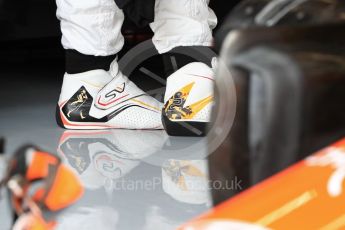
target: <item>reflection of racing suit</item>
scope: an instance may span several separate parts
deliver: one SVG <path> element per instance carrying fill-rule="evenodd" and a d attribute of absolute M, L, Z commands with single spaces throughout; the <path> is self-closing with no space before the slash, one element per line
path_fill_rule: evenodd
<path fill-rule="evenodd" d="M 164 53 L 178 46 L 210 46 L 212 41 L 212 29 L 216 26 L 217 20 L 215 15 L 212 10 L 208 7 L 209 0 L 155 0 L 114 0 L 96 0 L 56 0 L 58 8 L 57 13 L 58 17 L 61 21 L 61 29 L 63 34 L 62 43 L 65 49 L 77 50 L 78 52 L 86 55 L 101 56 L 108 56 L 118 53 L 122 48 L 124 41 L 121 30 L 124 18 L 123 8 L 126 13 L 139 24 L 153 21 L 150 25 L 154 33 L 153 42 L 160 53 Z M 153 9 L 146 9 L 151 4 Z M 147 20 L 141 20 L 146 16 Z M 146 7 L 141 7 L 145 3 Z M 149 16 L 152 10 L 152 16 Z"/>

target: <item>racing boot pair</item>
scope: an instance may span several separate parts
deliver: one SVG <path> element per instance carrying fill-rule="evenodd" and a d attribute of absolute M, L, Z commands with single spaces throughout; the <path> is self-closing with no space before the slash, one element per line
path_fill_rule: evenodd
<path fill-rule="evenodd" d="M 95 129 L 148 129 L 152 130 L 165 128 L 169 135 L 178 136 L 203 136 L 210 119 L 213 102 L 213 93 L 214 71 L 207 65 L 200 62 L 192 62 L 183 66 L 167 78 L 166 91 L 163 104 L 140 89 L 121 72 L 116 61 L 114 60 L 109 71 L 100 70 L 96 70 L 75 74 L 65 74 L 62 88 L 56 114 L 57 122 L 61 127 L 68 129 L 86 130 Z"/>

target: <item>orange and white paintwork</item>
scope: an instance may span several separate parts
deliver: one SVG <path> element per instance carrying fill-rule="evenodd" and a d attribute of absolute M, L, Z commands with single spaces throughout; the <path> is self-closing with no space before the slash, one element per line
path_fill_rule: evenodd
<path fill-rule="evenodd" d="M 332 230 L 337 229 L 345 229 L 345 138 L 335 144 L 320 151 L 314 155 L 261 183 L 218 206 L 201 217 L 181 227 L 181 230 L 196 230 L 249 229 L 301 229 L 305 230 L 312 229 Z"/>

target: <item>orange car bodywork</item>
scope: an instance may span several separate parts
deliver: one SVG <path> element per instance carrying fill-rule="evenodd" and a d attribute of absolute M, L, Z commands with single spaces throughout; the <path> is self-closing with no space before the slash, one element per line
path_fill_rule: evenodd
<path fill-rule="evenodd" d="M 322 150 L 310 157 L 265 181 L 238 195 L 210 211 L 201 217 L 179 228 L 182 230 L 239 229 L 324 229 L 345 229 L 345 138 L 333 145 Z"/>

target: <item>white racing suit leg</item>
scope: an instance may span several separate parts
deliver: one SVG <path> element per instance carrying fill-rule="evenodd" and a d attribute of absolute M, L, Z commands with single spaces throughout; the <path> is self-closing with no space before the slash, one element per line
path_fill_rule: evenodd
<path fill-rule="evenodd" d="M 121 33 L 121 29 L 124 19 L 124 14 L 117 6 L 113 0 L 56 0 L 57 6 L 57 18 L 61 21 L 62 41 L 63 47 L 66 49 L 73 49 L 83 54 L 97 56 L 108 56 L 118 53 L 122 48 L 124 43 L 124 39 Z"/>
<path fill-rule="evenodd" d="M 162 113 L 162 121 L 165 129 L 170 136 L 206 136 L 208 124 L 210 120 L 213 103 L 214 73 L 210 66 L 199 62 L 195 62 L 182 66 L 176 71 L 168 77 Z M 217 24 L 217 18 L 213 11 L 209 8 L 209 0 L 156 0 L 154 22 L 150 24 L 154 33 L 153 42 L 158 52 L 169 59 L 173 56 L 174 48 L 198 46 L 200 49 L 208 46 L 212 46 L 213 40 L 212 31 Z"/>
<path fill-rule="evenodd" d="M 156 0 L 155 11 L 155 17 L 154 22 L 150 24 L 151 28 L 154 33 L 153 42 L 159 53 L 165 53 L 178 46 L 212 46 L 212 30 L 217 26 L 217 18 L 213 11 L 208 6 L 210 0 Z"/>
<path fill-rule="evenodd" d="M 141 90 L 125 76 L 121 72 L 118 68 L 117 60 L 114 60 L 110 72 L 107 67 L 106 69 L 96 67 L 89 69 L 85 68 L 85 60 L 90 58 L 85 56 L 91 56 L 91 64 L 100 58 L 94 56 L 105 56 L 110 57 L 120 51 L 123 46 L 124 39 L 121 33 L 121 29 L 124 19 L 123 11 L 116 5 L 114 0 L 56 0 L 58 7 L 57 16 L 61 20 L 62 40 L 62 44 L 67 51 L 75 50 L 82 54 L 72 54 L 78 57 L 67 59 L 69 51 L 67 52 L 66 61 L 71 60 L 73 66 L 81 65 L 83 70 L 77 71 L 66 71 L 56 113 L 57 122 L 61 127 L 71 129 L 162 129 L 161 114 L 162 104 Z M 86 62 L 87 67 L 90 65 Z"/>

